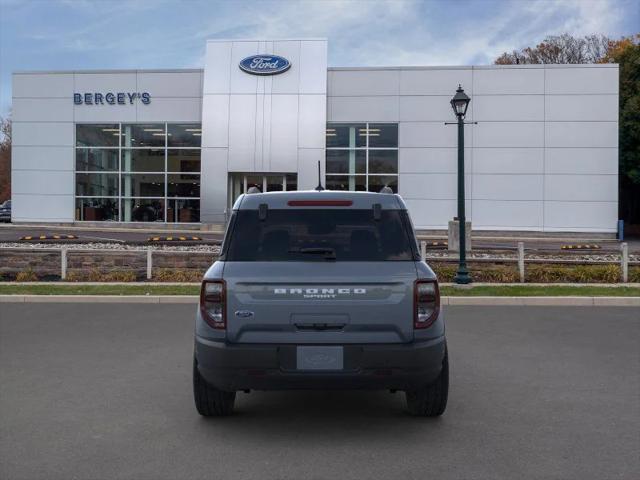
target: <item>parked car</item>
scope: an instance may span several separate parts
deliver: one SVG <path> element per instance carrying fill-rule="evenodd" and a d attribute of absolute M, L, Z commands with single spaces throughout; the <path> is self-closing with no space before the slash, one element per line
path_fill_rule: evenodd
<path fill-rule="evenodd" d="M 1 204 L 0 205 L 0 222 L 11 222 L 11 200 L 7 200 Z"/>
<path fill-rule="evenodd" d="M 236 201 L 225 236 L 220 257 L 207 271 L 202 282 L 200 304 L 196 317 L 193 386 L 197 411 L 204 416 L 228 415 L 232 412 L 237 391 L 291 389 L 380 389 L 405 392 L 407 410 L 413 415 L 436 416 L 445 412 L 448 393 L 448 355 L 438 284 L 435 274 L 421 258 L 406 205 L 399 194 L 323 191 L 244 194 Z"/>

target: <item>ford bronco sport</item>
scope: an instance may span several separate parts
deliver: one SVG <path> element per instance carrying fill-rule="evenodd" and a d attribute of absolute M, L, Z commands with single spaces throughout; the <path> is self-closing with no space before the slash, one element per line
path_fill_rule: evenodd
<path fill-rule="evenodd" d="M 384 389 L 405 391 L 408 413 L 422 416 L 438 416 L 445 411 L 448 392 L 448 357 L 438 284 L 435 274 L 421 258 L 406 206 L 399 195 L 382 193 L 319 191 L 244 194 L 236 201 L 224 239 L 220 257 L 207 271 L 202 282 L 200 302 L 196 317 L 193 383 L 196 408 L 202 416 L 226 416 L 232 412 L 237 391 L 289 389 Z"/>

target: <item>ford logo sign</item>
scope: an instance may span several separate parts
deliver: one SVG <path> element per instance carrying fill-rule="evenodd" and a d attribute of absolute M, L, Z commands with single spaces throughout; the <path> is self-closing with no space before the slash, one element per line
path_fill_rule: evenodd
<path fill-rule="evenodd" d="M 273 75 L 282 73 L 289 69 L 291 66 L 290 62 L 285 58 L 277 55 L 253 55 L 242 60 L 239 64 L 240 69 L 250 74 L 259 75 Z"/>

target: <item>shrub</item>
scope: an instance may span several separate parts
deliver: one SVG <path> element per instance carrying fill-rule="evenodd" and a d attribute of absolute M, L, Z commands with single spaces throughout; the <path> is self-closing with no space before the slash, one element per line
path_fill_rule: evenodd
<path fill-rule="evenodd" d="M 117 270 L 105 272 L 97 269 L 93 269 L 87 272 L 83 271 L 75 271 L 67 273 L 66 281 L 77 282 L 85 281 L 92 282 L 132 282 L 137 280 L 136 272 L 132 270 Z"/>
<path fill-rule="evenodd" d="M 629 267 L 629 271 L 628 278 L 629 282 L 638 283 L 640 283 L 640 266 L 631 266 Z"/>
<path fill-rule="evenodd" d="M 565 282 L 570 283 L 618 283 L 622 277 L 619 265 L 563 265 L 535 264 L 526 266 L 525 275 L 527 282 L 542 283 L 561 283 Z"/>
<path fill-rule="evenodd" d="M 484 282 L 507 283 L 519 282 L 519 274 L 516 266 L 502 264 L 477 263 L 473 264 L 468 264 L 469 271 L 474 282 Z M 440 282 L 452 282 L 457 270 L 457 264 L 451 263 L 428 263 L 436 274 Z"/>
<path fill-rule="evenodd" d="M 25 270 L 17 273 L 16 277 L 16 281 L 19 282 L 29 282 L 38 281 L 38 278 L 36 274 L 33 270 L 29 269 Z"/>
<path fill-rule="evenodd" d="M 152 280 L 160 282 L 201 282 L 204 272 L 196 269 L 180 269 L 160 268 L 154 270 L 152 273 Z"/>

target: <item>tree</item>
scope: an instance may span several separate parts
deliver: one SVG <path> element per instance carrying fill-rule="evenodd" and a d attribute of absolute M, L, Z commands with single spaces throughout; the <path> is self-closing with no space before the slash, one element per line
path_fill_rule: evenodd
<path fill-rule="evenodd" d="M 616 63 L 620 64 L 619 121 L 620 202 L 620 216 L 629 223 L 640 224 L 640 33 L 636 35 L 609 42 L 607 52 L 601 63 Z"/>
<path fill-rule="evenodd" d="M 578 64 L 599 63 L 607 53 L 611 40 L 603 35 L 592 35 L 581 38 L 574 37 L 568 34 L 556 36 L 548 36 L 534 48 L 529 47 L 519 50 L 515 50 L 510 53 L 506 52 L 496 59 L 494 63 L 499 65 L 520 64 Z"/>
<path fill-rule="evenodd" d="M 4 118 L 0 117 L 0 202 L 11 198 L 11 120 L 8 118 Z"/>
<path fill-rule="evenodd" d="M 620 218 L 631 224 L 640 224 L 640 34 L 613 40 L 603 36 L 594 35 L 577 38 L 567 34 L 557 36 L 549 36 L 534 48 L 526 48 L 504 53 L 495 60 L 495 64 L 503 65 L 514 64 L 599 63 L 618 63 L 620 70 L 619 99 L 619 212 Z"/>

